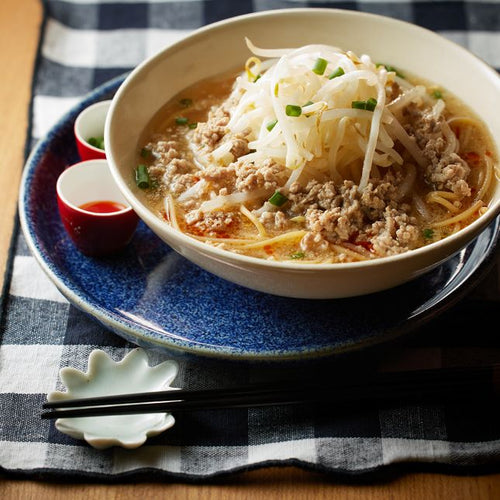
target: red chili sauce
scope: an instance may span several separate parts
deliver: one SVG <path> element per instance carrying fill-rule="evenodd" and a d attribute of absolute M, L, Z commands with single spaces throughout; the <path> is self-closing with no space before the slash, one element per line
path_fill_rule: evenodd
<path fill-rule="evenodd" d="M 78 207 L 84 210 L 95 213 L 108 213 L 117 212 L 122 210 L 126 208 L 126 206 L 118 202 L 106 200 L 99 200 L 97 201 L 93 201 L 85 203 Z"/>

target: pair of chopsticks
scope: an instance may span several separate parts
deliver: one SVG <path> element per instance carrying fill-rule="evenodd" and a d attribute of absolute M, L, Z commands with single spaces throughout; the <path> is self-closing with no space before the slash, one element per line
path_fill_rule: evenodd
<path fill-rule="evenodd" d="M 500 376 L 500 364 L 487 367 L 473 368 L 455 368 L 398 372 L 383 372 L 363 377 L 347 380 L 332 372 L 332 379 L 315 381 L 307 380 L 286 380 L 236 387 L 202 390 L 172 390 L 57 401 L 44 403 L 43 408 L 49 410 L 41 414 L 42 419 L 106 416 L 201 410 L 236 407 L 253 407 L 283 404 L 295 404 L 318 401 L 338 408 L 346 404 L 357 404 L 372 401 L 417 401 L 433 399 L 441 402 L 472 399 L 491 400 L 499 396 Z"/>

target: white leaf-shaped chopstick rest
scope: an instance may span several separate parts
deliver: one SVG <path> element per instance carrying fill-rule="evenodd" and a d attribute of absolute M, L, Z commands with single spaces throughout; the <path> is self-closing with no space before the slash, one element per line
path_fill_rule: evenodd
<path fill-rule="evenodd" d="M 67 388 L 66 392 L 55 391 L 48 394 L 48 402 L 110 395 L 168 390 L 178 371 L 178 364 L 172 360 L 165 361 L 153 367 L 149 366 L 147 355 L 143 349 L 137 348 L 128 353 L 121 361 L 115 363 L 104 351 L 95 350 L 90 353 L 88 364 L 88 371 L 84 373 L 76 369 L 68 367 L 60 370 L 61 381 Z M 135 448 L 141 446 L 148 437 L 159 434 L 174 425 L 175 419 L 170 413 L 154 413 L 152 414 L 124 415 L 97 417 L 62 418 L 56 420 L 55 425 L 59 431 L 77 439 L 84 439 L 93 447 L 103 449 L 112 446 L 121 446 L 125 448 Z"/>

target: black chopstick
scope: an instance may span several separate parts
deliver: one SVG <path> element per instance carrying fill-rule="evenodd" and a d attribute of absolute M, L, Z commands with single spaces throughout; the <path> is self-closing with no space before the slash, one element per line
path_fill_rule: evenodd
<path fill-rule="evenodd" d="M 51 409 L 40 416 L 44 419 L 168 412 L 238 407 L 264 406 L 278 404 L 291 404 L 318 401 L 337 405 L 362 401 L 381 401 L 404 399 L 436 398 L 440 400 L 496 397 L 500 370 L 500 364 L 488 367 L 470 368 L 454 368 L 430 370 L 419 370 L 403 372 L 384 372 L 372 375 L 368 378 L 357 377 L 349 380 L 340 379 L 332 372 L 332 378 L 320 381 L 302 380 L 287 380 L 218 389 L 196 390 L 173 390 L 48 402 L 43 405 L 43 409 Z"/>

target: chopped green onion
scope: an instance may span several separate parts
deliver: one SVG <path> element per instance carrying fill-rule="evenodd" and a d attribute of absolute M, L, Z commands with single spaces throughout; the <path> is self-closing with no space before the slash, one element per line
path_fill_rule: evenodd
<path fill-rule="evenodd" d="M 305 253 L 303 252 L 297 252 L 290 255 L 291 260 L 292 259 L 303 259 L 305 257 Z"/>
<path fill-rule="evenodd" d="M 339 66 L 339 67 L 336 68 L 328 77 L 330 80 L 343 75 L 345 74 L 345 72 L 343 68 Z"/>
<path fill-rule="evenodd" d="M 309 101 L 311 100 L 308 101 L 301 107 L 305 107 L 313 104 L 313 101 Z"/>
<path fill-rule="evenodd" d="M 191 129 L 195 129 L 197 126 L 197 122 L 189 122 L 189 119 L 185 117 L 177 117 L 175 120 L 175 121 L 177 125 L 186 125 Z"/>
<path fill-rule="evenodd" d="M 328 63 L 325 59 L 321 58 L 317 58 L 312 70 L 315 73 L 319 75 L 323 75 L 326 69 Z"/>
<path fill-rule="evenodd" d="M 259 74 L 254 78 L 253 83 L 257 82 L 261 77 L 262 75 Z"/>
<path fill-rule="evenodd" d="M 365 110 L 372 111 L 374 110 L 377 104 L 377 100 L 373 98 L 370 98 L 366 101 L 362 101 L 360 100 L 352 101 L 351 107 L 355 109 L 361 109 Z"/>
<path fill-rule="evenodd" d="M 287 104 L 285 111 L 287 116 L 295 117 L 299 117 L 302 113 L 302 109 L 300 106 L 294 105 L 289 104 L 288 106 Z"/>
<path fill-rule="evenodd" d="M 394 66 L 382 63 L 378 63 L 377 62 L 376 67 L 384 66 L 388 72 L 393 72 L 399 77 L 404 79 L 404 75 L 397 70 Z"/>
<path fill-rule="evenodd" d="M 434 235 L 434 231 L 432 229 L 428 228 L 427 228 L 423 230 L 423 237 L 426 239 L 432 239 Z"/>
<path fill-rule="evenodd" d="M 90 145 L 99 149 L 104 150 L 104 138 L 102 137 L 90 137 L 87 141 Z"/>
<path fill-rule="evenodd" d="M 139 188 L 143 189 L 147 189 L 151 186 L 151 182 L 147 167 L 145 165 L 141 164 L 135 169 L 135 176 L 136 184 Z"/>
<path fill-rule="evenodd" d="M 441 91 L 439 90 L 434 90 L 432 94 L 434 98 L 438 99 L 442 99 L 443 96 Z"/>
<path fill-rule="evenodd" d="M 357 109 L 366 109 L 366 101 L 362 101 L 356 100 L 351 102 L 353 103 L 351 104 L 352 108 Z"/>
<path fill-rule="evenodd" d="M 274 128 L 278 121 L 277 119 L 274 120 L 269 122 L 266 126 L 267 130 L 270 131 Z"/>
<path fill-rule="evenodd" d="M 192 99 L 188 98 L 184 98 L 179 101 L 179 103 L 185 108 L 190 107 L 193 103 Z"/>
<path fill-rule="evenodd" d="M 275 206 L 280 207 L 288 201 L 288 198 L 284 195 L 278 191 L 275 191 L 275 192 L 268 201 Z"/>
<path fill-rule="evenodd" d="M 378 101 L 374 98 L 369 98 L 366 102 L 366 108 L 367 110 L 372 111 L 376 108 L 377 102 Z"/>
<path fill-rule="evenodd" d="M 140 154 L 141 157 L 143 158 L 147 158 L 153 153 L 148 148 L 142 148 Z"/>

